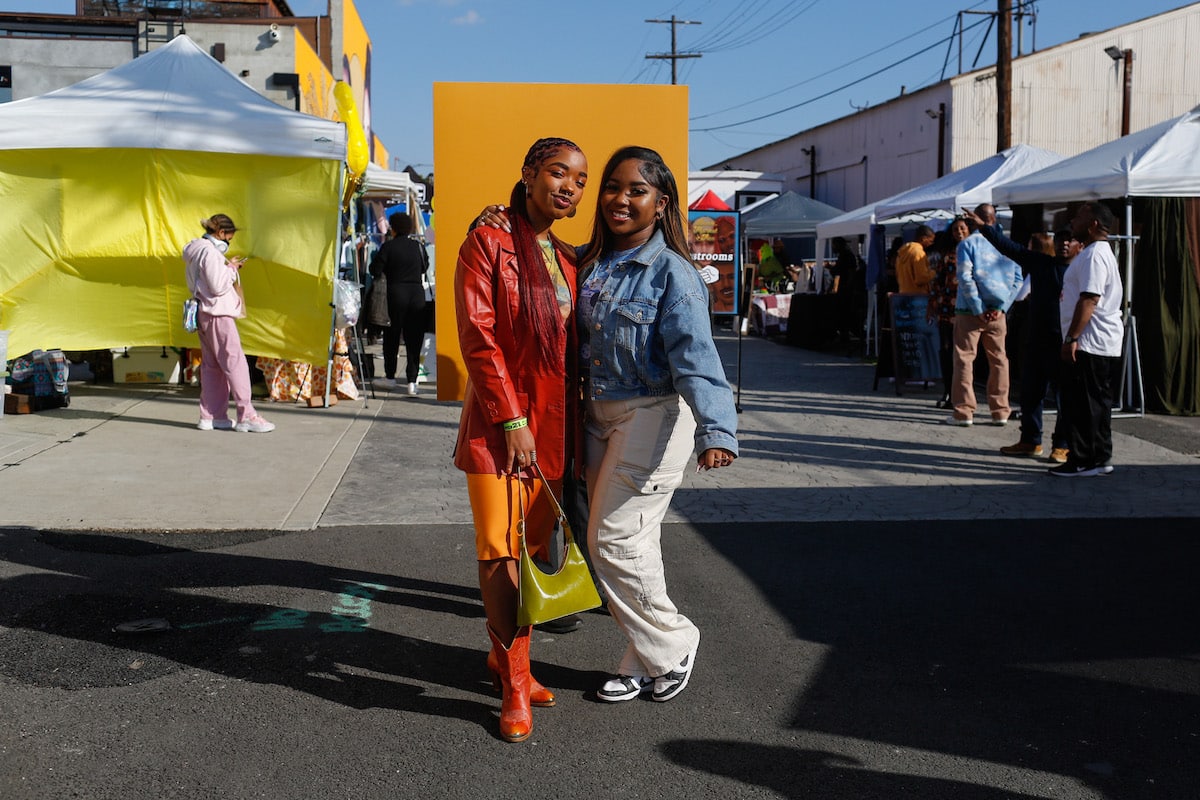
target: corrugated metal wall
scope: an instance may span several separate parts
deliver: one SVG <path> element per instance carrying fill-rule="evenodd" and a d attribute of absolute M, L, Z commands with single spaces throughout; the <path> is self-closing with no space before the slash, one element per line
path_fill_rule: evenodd
<path fill-rule="evenodd" d="M 906 96 L 727 160 L 735 168 L 773 172 L 783 175 L 786 188 L 808 195 L 810 191 L 810 155 L 803 150 L 815 146 L 816 188 L 815 197 L 823 202 L 847 210 L 859 207 L 869 201 L 936 178 L 939 119 L 929 117 L 927 110 L 937 113 L 939 103 L 950 104 L 950 88 L 947 82 Z M 947 129 L 947 164 L 950 158 L 949 133 Z"/>
<path fill-rule="evenodd" d="M 1069 157 L 1120 136 L 1124 82 L 1122 61 L 1114 61 L 1105 51 L 1106 46 L 1134 50 L 1130 129 L 1132 133 L 1183 113 L 1200 104 L 1200 3 L 1103 33 L 1091 35 L 1017 60 L 1013 63 L 1012 141 L 1056 151 Z M 994 68 L 952 78 L 954 141 L 953 164 L 955 169 L 973 164 L 995 152 L 996 135 L 995 124 L 996 94 Z"/>
<path fill-rule="evenodd" d="M 1120 133 L 1123 86 L 1122 65 L 1104 52 L 1107 46 L 1134 50 L 1131 133 L 1183 113 L 1200 104 L 1200 7 L 1198 3 L 1103 33 L 1090 35 L 1013 61 L 1012 144 L 1025 143 L 1071 156 L 1118 137 Z M 945 172 L 974 164 L 996 152 L 996 88 L 994 67 L 966 74 L 723 161 L 738 169 L 784 174 L 786 188 L 809 194 L 809 156 L 802 149 L 816 145 L 816 199 L 849 210 L 937 178 L 938 119 L 928 116 L 946 103 Z"/>

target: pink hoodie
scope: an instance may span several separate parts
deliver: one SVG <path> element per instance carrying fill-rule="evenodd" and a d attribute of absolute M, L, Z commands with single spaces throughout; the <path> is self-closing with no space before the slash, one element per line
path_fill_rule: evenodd
<path fill-rule="evenodd" d="M 237 288 L 238 270 L 227 261 L 212 240 L 202 237 L 189 242 L 181 253 L 186 264 L 186 279 L 189 288 L 199 303 L 200 310 L 211 316 L 246 317 L 244 302 Z"/>

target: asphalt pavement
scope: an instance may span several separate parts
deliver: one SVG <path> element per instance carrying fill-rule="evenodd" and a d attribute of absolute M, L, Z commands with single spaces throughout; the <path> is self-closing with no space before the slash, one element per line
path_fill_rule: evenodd
<path fill-rule="evenodd" d="M 720 342 L 730 378 L 740 380 L 742 458 L 732 468 L 688 477 L 674 501 L 663 537 L 672 596 L 704 632 L 694 679 L 677 700 L 601 704 L 590 693 L 620 656 L 621 638 L 610 618 L 595 612 L 571 635 L 534 634 L 535 675 L 559 694 L 556 708 L 535 710 L 535 734 L 522 745 L 501 742 L 483 662 L 485 644 L 464 482 L 449 461 L 459 404 L 392 393 L 322 409 L 262 403 L 260 411 L 279 426 L 269 435 L 195 430 L 197 391 L 181 387 L 73 386 L 71 408 L 0 420 L 0 792 L 8 798 L 564 797 L 863 798 L 1187 798 L 1200 783 L 1200 583 L 1196 582 L 1200 425 L 1196 419 L 1147 417 L 1116 420 L 1114 474 L 1064 480 L 1046 475 L 1046 462 L 1003 457 L 997 448 L 1017 440 L 1016 426 L 942 426 L 936 390 L 873 384 L 873 368 L 860 359 L 723 334 Z"/>

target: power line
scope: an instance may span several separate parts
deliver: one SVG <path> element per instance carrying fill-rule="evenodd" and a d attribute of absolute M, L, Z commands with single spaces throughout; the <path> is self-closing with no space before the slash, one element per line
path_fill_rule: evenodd
<path fill-rule="evenodd" d="M 867 60 L 888 50 L 902 43 L 909 42 L 913 36 L 935 26 L 956 18 L 957 15 L 951 15 L 893 41 L 877 49 L 818 74 L 765 95 L 739 103 L 735 105 L 704 114 L 691 117 L 690 122 L 721 114 L 759 102 L 789 91 L 840 71 L 859 62 Z M 965 27 L 964 32 L 983 24 L 983 19 Z M 941 42 L 953 42 L 953 35 Z"/>
<path fill-rule="evenodd" d="M 862 77 L 799 103 L 765 114 L 738 122 L 704 128 L 693 128 L 690 132 L 706 132 L 731 128 L 773 117 L 799 108 L 830 96 L 867 80 L 926 53 L 954 38 L 954 33 L 917 52 L 911 54 Z"/>
<path fill-rule="evenodd" d="M 696 49 L 709 53 L 731 51 L 761 41 L 763 28 L 777 32 L 783 30 L 800 16 L 813 8 L 821 0 L 809 0 L 808 4 L 802 4 L 797 8 L 795 3 L 786 3 L 763 21 L 755 23 L 751 29 L 736 36 L 731 34 L 724 39 L 716 39 L 711 43 L 701 42 L 696 45 Z M 781 17 L 790 11 L 791 15 L 779 22 Z M 747 17 L 743 17 L 743 21 L 747 21 Z"/>

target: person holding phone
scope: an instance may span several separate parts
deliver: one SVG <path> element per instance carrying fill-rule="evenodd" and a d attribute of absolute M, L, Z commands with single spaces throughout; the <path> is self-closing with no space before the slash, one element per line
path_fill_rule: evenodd
<path fill-rule="evenodd" d="M 271 432 L 276 426 L 259 416 L 252 403 L 249 369 L 235 320 L 247 316 L 239 280 L 239 273 L 247 257 L 225 258 L 230 244 L 238 230 L 232 219 L 224 214 L 216 214 L 200 222 L 206 233 L 185 245 L 182 254 L 186 267 L 187 286 L 198 303 L 198 334 L 201 346 L 201 381 L 199 429 L 204 431 L 233 429 L 240 432 Z M 228 405 L 231 394 L 237 407 L 237 423 L 228 418 Z"/>

